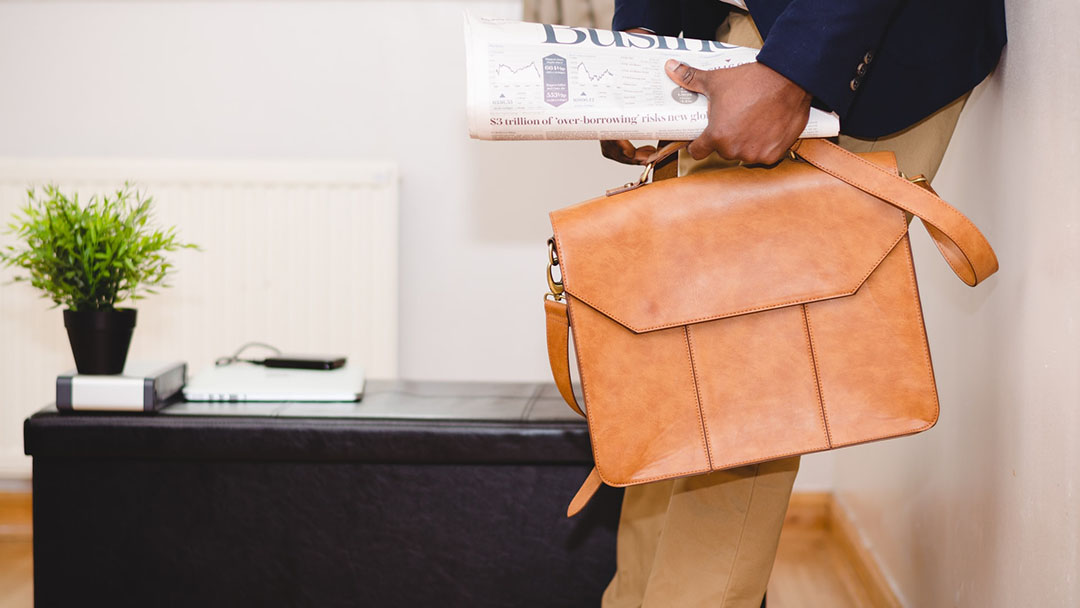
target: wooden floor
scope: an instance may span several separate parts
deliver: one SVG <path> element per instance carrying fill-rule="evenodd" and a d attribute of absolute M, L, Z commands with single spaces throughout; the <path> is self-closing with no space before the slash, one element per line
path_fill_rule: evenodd
<path fill-rule="evenodd" d="M 32 543 L 27 540 L 14 540 L 0 539 L 0 608 L 30 608 L 33 604 L 32 571 Z"/>
<path fill-rule="evenodd" d="M 831 502 L 826 495 L 795 495 L 784 528 L 768 594 L 768 608 L 876 608 L 889 603 L 873 600 L 874 595 L 866 587 L 864 577 L 850 551 L 836 534 L 832 523 Z M 25 497 L 0 494 L 0 608 L 30 608 L 33 604 L 32 573 L 32 544 L 29 532 L 30 501 Z"/>
<path fill-rule="evenodd" d="M 897 608 L 897 603 L 870 557 L 852 537 L 856 533 L 829 493 L 797 493 L 792 496 L 768 590 L 768 608 L 801 608 L 805 607 L 852 608 Z"/>
<path fill-rule="evenodd" d="M 33 605 L 32 570 L 32 506 L 29 494 L 0 492 L 0 608 L 28 608 Z"/>
<path fill-rule="evenodd" d="M 771 579 L 768 594 L 768 608 L 849 608 L 876 607 L 859 580 L 855 569 L 835 538 L 825 531 L 784 531 Z"/>

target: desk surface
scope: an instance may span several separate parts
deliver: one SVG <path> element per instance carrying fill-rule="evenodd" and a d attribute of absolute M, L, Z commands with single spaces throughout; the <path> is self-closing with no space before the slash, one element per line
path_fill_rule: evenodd
<path fill-rule="evenodd" d="M 592 457 L 585 422 L 564 404 L 554 385 L 529 383 L 461 383 L 405 381 L 369 381 L 362 401 L 354 403 L 176 403 L 155 414 L 111 413 L 58 413 L 52 405 L 27 418 L 24 427 L 24 451 L 36 458 L 118 458 L 399 462 L 590 462 Z"/>
<path fill-rule="evenodd" d="M 581 421 L 580 417 L 567 407 L 553 384 L 396 381 L 368 380 L 362 401 L 352 403 L 230 403 L 184 402 L 165 407 L 161 414 L 180 416 L 260 416 L 283 417 L 417 420 L 528 421 Z"/>

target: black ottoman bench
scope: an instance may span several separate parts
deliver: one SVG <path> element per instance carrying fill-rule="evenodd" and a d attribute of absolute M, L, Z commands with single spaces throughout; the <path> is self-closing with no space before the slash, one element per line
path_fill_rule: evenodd
<path fill-rule="evenodd" d="M 400 382 L 369 382 L 364 400 L 355 404 L 174 404 L 156 415 L 59 414 L 50 406 L 25 421 L 25 451 L 33 456 L 35 597 L 37 606 L 165 606 L 576 607 L 595 607 L 614 570 L 615 539 L 620 493 L 607 488 L 576 519 L 565 518 L 566 505 L 593 465 L 586 428 L 549 385 Z"/>

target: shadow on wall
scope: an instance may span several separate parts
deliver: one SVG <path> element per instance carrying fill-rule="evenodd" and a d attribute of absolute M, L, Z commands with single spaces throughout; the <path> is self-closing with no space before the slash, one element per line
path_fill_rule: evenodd
<path fill-rule="evenodd" d="M 1074 147 L 1061 137 L 1075 121 L 1065 97 L 1048 94 L 1043 79 L 1058 81 L 1057 73 L 1029 69 L 1044 66 L 1039 46 L 1025 45 L 1021 32 L 1011 41 L 994 76 L 975 91 L 964 112 L 934 187 L 967 214 L 989 237 L 1000 259 L 1001 271 L 978 290 L 967 289 L 956 281 L 922 230 L 911 231 L 942 410 L 938 427 L 921 436 L 847 453 L 838 460 L 837 491 L 909 606 L 981 606 L 1075 605 L 1076 522 L 1070 482 L 1076 478 L 1075 409 L 1075 304 L 1077 297 L 1074 220 L 1076 215 Z"/>
<path fill-rule="evenodd" d="M 938 542 L 916 543 L 916 575 L 927 582 L 909 599 L 915 603 L 943 600 L 942 591 L 953 590 L 949 600 L 959 605 L 992 605 L 986 602 L 1003 601 L 1002 589 L 974 582 L 1007 581 L 1016 576 L 1016 570 L 1004 569 L 1012 550 L 999 531 L 1015 525 L 1007 504 L 1019 489 L 1017 471 L 1023 454 L 1033 447 L 1021 445 L 1019 433 L 1033 393 L 1015 382 L 1022 362 L 1040 359 L 1039 353 L 1030 352 L 1033 329 L 1015 321 L 1024 317 L 1017 311 L 1029 310 L 1030 220 L 1024 212 L 1000 204 L 1000 200 L 1026 205 L 1022 175 L 1038 175 L 1031 158 L 1012 149 L 1001 138 L 1007 108 L 1004 88 L 1009 83 L 1008 46 L 996 73 L 973 96 L 966 119 L 968 127 L 954 139 L 941 187 L 945 196 L 975 216 L 976 222 L 991 236 L 1002 267 L 997 278 L 981 290 L 945 286 L 952 278 L 942 267 L 934 270 L 925 299 L 943 412 L 940 431 L 934 439 L 938 463 L 924 463 L 934 477 L 935 492 L 946 504 L 918 504 L 919 518 L 937 522 Z M 923 260 L 937 253 L 931 245 L 923 243 Z M 947 518 L 933 513 L 943 509 Z"/>

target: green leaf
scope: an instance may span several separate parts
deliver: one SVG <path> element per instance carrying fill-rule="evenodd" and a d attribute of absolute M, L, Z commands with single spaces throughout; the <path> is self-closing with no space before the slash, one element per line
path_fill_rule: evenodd
<path fill-rule="evenodd" d="M 180 248 L 201 250 L 197 245 L 177 241 L 175 226 L 160 230 L 151 224 L 153 198 L 128 183 L 113 193 L 92 196 L 86 204 L 80 204 L 76 193 L 69 197 L 53 184 L 29 188 L 26 193 L 26 203 L 13 214 L 5 232 L 16 237 L 17 245 L 0 246 L 0 265 L 17 269 L 13 282 L 27 282 L 58 306 L 66 306 L 74 310 L 92 310 L 107 309 L 126 299 L 141 299 L 140 291 L 156 295 L 156 287 L 165 288 L 174 268 L 164 254 Z"/>

